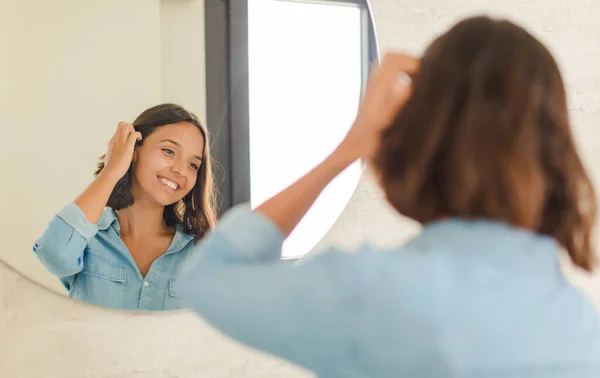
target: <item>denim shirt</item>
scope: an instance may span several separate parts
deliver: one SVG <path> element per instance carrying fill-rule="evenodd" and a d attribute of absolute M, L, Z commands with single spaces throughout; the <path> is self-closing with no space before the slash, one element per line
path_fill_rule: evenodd
<path fill-rule="evenodd" d="M 192 250 L 194 237 L 185 233 L 179 228 L 166 252 L 153 262 L 147 276 L 143 277 L 128 249 L 120 237 L 119 224 L 113 209 L 106 207 L 97 224 L 89 223 L 80 208 L 74 203 L 69 203 L 52 220 L 41 237 L 36 241 L 33 250 L 47 270 L 58 277 L 68 291 L 70 297 L 101 306 L 115 309 L 139 311 L 156 311 L 181 309 L 182 305 L 175 289 L 175 272 L 183 257 Z"/>
<path fill-rule="evenodd" d="M 592 304 L 563 277 L 558 261 L 559 247 L 553 239 L 492 221 L 451 219 L 434 222 L 424 227 L 421 233 L 403 246 L 385 250 L 367 244 L 350 254 L 333 248 L 305 262 L 291 266 L 279 260 L 284 238 L 276 226 L 264 215 L 240 206 L 229 211 L 210 235 L 204 238 L 181 266 L 178 283 L 181 296 L 193 310 L 224 333 L 243 343 L 286 359 L 323 377 L 370 378 L 397 377 L 426 378 L 451 377 L 504 378 L 527 377 L 600 378 L 600 318 Z"/>

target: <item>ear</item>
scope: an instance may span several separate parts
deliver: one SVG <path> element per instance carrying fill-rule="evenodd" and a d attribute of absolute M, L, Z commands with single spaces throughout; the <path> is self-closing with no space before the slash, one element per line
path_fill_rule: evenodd
<path fill-rule="evenodd" d="M 136 162 L 138 158 L 139 151 L 137 145 L 134 149 L 134 151 L 132 157 L 132 162 Z"/>

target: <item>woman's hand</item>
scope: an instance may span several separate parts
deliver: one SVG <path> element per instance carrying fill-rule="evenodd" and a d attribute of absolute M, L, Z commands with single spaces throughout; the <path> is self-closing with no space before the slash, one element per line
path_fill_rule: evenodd
<path fill-rule="evenodd" d="M 108 143 L 108 150 L 105 159 L 105 168 L 102 170 L 119 180 L 126 174 L 131 164 L 133 156 L 136 141 L 142 139 L 142 136 L 140 132 L 136 132 L 132 124 L 125 122 L 119 122 L 118 127 L 112 138 Z"/>
<path fill-rule="evenodd" d="M 338 149 L 351 156 L 355 159 L 362 158 L 369 158 L 376 152 L 379 145 L 381 132 L 390 126 L 397 114 L 411 95 L 412 85 L 411 77 L 416 73 L 419 67 L 419 60 L 404 54 L 388 53 L 383 58 L 380 65 L 374 69 L 370 77 L 354 123 Z"/>
<path fill-rule="evenodd" d="M 131 164 L 136 140 L 141 140 L 141 133 L 135 131 L 132 124 L 124 122 L 120 122 L 114 135 L 108 143 L 108 149 L 105 159 L 105 164 L 104 168 L 80 196 L 76 198 L 74 202 L 81 210 L 89 223 L 96 224 L 101 217 L 104 209 L 116 184 L 127 172 Z"/>

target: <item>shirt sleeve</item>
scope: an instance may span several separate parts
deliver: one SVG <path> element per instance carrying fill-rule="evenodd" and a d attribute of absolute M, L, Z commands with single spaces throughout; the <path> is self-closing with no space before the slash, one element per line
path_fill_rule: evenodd
<path fill-rule="evenodd" d="M 220 330 L 235 339 L 252 347 L 272 353 L 314 371 L 333 372 L 354 349 L 350 336 L 363 306 L 364 294 L 359 280 L 355 280 L 356 257 L 332 249 L 302 264 L 295 265 L 279 260 L 284 237 L 277 227 L 263 214 L 238 206 L 226 214 L 214 231 L 205 238 L 183 264 L 177 282 L 186 305 Z"/>
<path fill-rule="evenodd" d="M 63 208 L 50 222 L 42 235 L 34 244 L 33 249 L 38 258 L 48 271 L 61 278 L 68 277 L 80 272 L 83 268 L 83 254 L 89 240 L 90 240 L 98 233 L 98 226 L 88 222 L 82 210 L 74 203 L 70 203 Z"/>

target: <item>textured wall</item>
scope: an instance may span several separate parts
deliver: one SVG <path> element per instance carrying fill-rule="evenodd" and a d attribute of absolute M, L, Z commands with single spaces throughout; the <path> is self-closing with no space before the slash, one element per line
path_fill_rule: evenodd
<path fill-rule="evenodd" d="M 188 313 L 154 316 L 139 316 L 106 311 L 73 302 L 43 290 L 0 265 L 0 376 L 5 377 L 241 377 L 302 377 L 306 374 L 288 365 L 238 346 L 222 337 Z M 371 0 L 382 50 L 396 48 L 418 53 L 430 39 L 460 17 L 482 11 L 509 17 L 522 23 L 548 44 L 557 57 L 563 70 L 569 91 L 572 115 L 579 143 L 583 149 L 588 166 L 599 186 L 600 172 L 596 163 L 600 157 L 600 50 L 598 46 L 600 39 L 600 8 L 591 1 L 579 0 L 509 0 L 503 1 L 439 0 L 402 1 L 398 0 Z M 321 245 L 333 243 L 351 247 L 365 240 L 384 245 L 398 243 L 418 229 L 414 224 L 398 217 L 383 203 L 380 193 L 369 178 L 365 176 L 348 207 Z M 565 264 L 570 276 L 600 305 L 600 281 L 573 271 Z"/>

